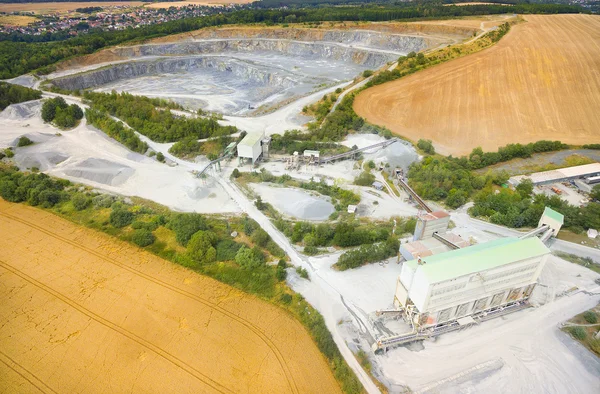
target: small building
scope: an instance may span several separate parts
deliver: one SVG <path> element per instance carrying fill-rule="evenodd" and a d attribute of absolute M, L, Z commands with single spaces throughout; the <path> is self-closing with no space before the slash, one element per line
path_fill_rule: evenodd
<path fill-rule="evenodd" d="M 449 226 L 450 216 L 446 211 L 436 211 L 429 213 L 422 213 L 417 216 L 417 223 L 415 229 L 413 240 L 417 240 L 429 238 L 433 237 L 433 233 L 437 233 L 441 234 L 446 232 Z"/>
<path fill-rule="evenodd" d="M 320 156 L 320 151 L 316 150 L 306 150 L 303 152 L 303 156 L 306 157 L 310 157 L 319 158 Z"/>
<path fill-rule="evenodd" d="M 514 186 L 518 185 L 524 179 L 530 179 L 534 185 L 541 185 L 567 181 L 584 178 L 594 177 L 600 175 L 600 163 L 592 163 L 590 164 L 577 166 L 542 172 L 535 173 L 527 175 L 514 176 L 509 179 L 509 183 Z"/>
<path fill-rule="evenodd" d="M 379 190 L 383 190 L 384 186 L 381 182 L 377 181 L 374 181 L 372 185 L 375 189 Z"/>
<path fill-rule="evenodd" d="M 237 146 L 237 154 L 240 159 L 250 159 L 253 165 L 257 161 L 263 152 L 262 148 L 261 143 L 264 138 L 264 132 L 259 133 L 249 133 L 241 140 Z"/>
<path fill-rule="evenodd" d="M 533 291 L 550 251 L 538 237 L 520 239 L 512 237 L 495 240 L 466 248 L 404 262 L 398 280 L 393 304 L 398 308 L 402 308 L 406 318 L 414 324 L 417 330 L 454 321 L 470 316 L 475 317 L 494 309 L 528 300 Z"/>
<path fill-rule="evenodd" d="M 356 213 L 357 207 L 357 205 L 348 205 L 347 210 L 347 211 L 349 214 L 353 214 Z"/>

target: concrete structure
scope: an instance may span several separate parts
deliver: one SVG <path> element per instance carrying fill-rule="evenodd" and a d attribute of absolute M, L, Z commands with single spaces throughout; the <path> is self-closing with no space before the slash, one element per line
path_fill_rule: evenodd
<path fill-rule="evenodd" d="M 303 156 L 306 157 L 312 157 L 319 158 L 320 156 L 320 151 L 314 150 L 306 150 L 303 152 Z"/>
<path fill-rule="evenodd" d="M 450 251 L 454 249 L 435 238 L 428 238 L 402 244 L 400 246 L 400 253 L 404 259 L 408 261 Z M 450 233 L 444 233 L 442 236 L 460 248 L 465 248 L 470 246 L 469 242 L 457 235 Z"/>
<path fill-rule="evenodd" d="M 384 186 L 381 182 L 377 181 L 374 181 L 372 185 L 375 189 L 379 190 L 383 190 Z"/>
<path fill-rule="evenodd" d="M 444 253 L 404 262 L 398 281 L 393 304 L 398 308 L 402 308 L 406 317 L 417 330 L 450 322 L 469 316 L 479 315 L 488 310 L 528 299 L 534 288 L 550 250 L 536 237 L 521 239 L 505 238 Z"/>
<path fill-rule="evenodd" d="M 253 165 L 257 161 L 263 152 L 261 141 L 264 139 L 264 132 L 259 133 L 248 133 L 240 142 L 237 146 L 237 151 L 239 159 L 250 159 Z"/>
<path fill-rule="evenodd" d="M 434 233 L 442 234 L 446 232 L 449 226 L 450 216 L 446 211 L 436 211 L 429 213 L 422 213 L 417 216 L 417 224 L 415 230 L 413 239 L 414 241 L 424 239 L 431 238 Z"/>
<path fill-rule="evenodd" d="M 509 183 L 514 186 L 518 185 L 523 179 L 530 178 L 534 185 L 541 185 L 567 181 L 584 178 L 594 177 L 600 175 L 600 163 L 593 163 L 590 164 L 565 168 L 554 170 L 535 173 L 527 175 L 514 176 L 509 179 Z"/>
<path fill-rule="evenodd" d="M 353 214 L 356 213 L 357 207 L 357 205 L 348 205 L 347 210 L 347 211 L 349 214 Z"/>
<path fill-rule="evenodd" d="M 564 223 L 564 216 L 558 212 L 546 206 L 545 209 L 540 219 L 538 224 L 538 228 L 544 226 L 542 225 L 547 225 L 552 231 L 552 235 L 556 236 Z"/>

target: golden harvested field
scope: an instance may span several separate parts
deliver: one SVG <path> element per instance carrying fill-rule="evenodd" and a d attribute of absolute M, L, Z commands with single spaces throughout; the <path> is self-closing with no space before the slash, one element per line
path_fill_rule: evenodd
<path fill-rule="evenodd" d="M 31 16 L 11 15 L 0 15 L 0 25 L 7 26 L 26 26 L 31 23 L 37 21 L 37 18 Z"/>
<path fill-rule="evenodd" d="M 182 7 L 192 5 L 217 6 L 225 5 L 230 4 L 246 4 L 251 2 L 255 0 L 207 0 L 203 1 L 189 1 L 167 2 L 150 3 L 144 7 L 151 8 L 161 8 L 178 7 Z"/>
<path fill-rule="evenodd" d="M 122 392 L 153 393 L 226 393 L 243 392 L 266 393 L 334 393 L 340 390 L 325 360 L 302 325 L 280 309 L 211 279 L 204 277 L 107 236 L 76 225 L 41 210 L 0 200 L 0 370 L 0 392 L 91 393 Z"/>
<path fill-rule="evenodd" d="M 357 96 L 354 103 L 355 111 L 370 122 L 388 127 L 395 133 L 416 140 L 421 138 L 433 140 L 435 147 L 441 154 L 467 154 L 475 147 L 480 146 L 487 152 L 509 143 L 527 143 L 545 139 L 559 140 L 572 144 L 598 143 L 600 139 L 600 16 L 586 15 L 527 15 L 527 22 L 513 26 L 510 32 L 493 47 L 425 70 L 404 78 L 368 89 Z"/>
<path fill-rule="evenodd" d="M 127 6 L 135 7 L 144 5 L 146 2 L 138 1 L 125 1 L 121 2 L 59 2 L 37 3 L 34 2 L 30 3 L 6 3 L 0 4 L 0 12 L 4 12 L 8 13 L 13 12 L 33 12 L 37 14 L 42 14 L 54 12 L 67 12 L 72 11 L 78 8 L 91 7 Z"/>

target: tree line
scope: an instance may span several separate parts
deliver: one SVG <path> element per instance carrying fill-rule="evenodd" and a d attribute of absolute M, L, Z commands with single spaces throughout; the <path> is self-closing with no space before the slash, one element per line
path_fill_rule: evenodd
<path fill-rule="evenodd" d="M 142 96 L 135 96 L 124 92 L 119 94 L 113 91 L 111 94 L 86 91 L 83 96 L 86 101 L 90 103 L 91 108 L 99 112 L 109 114 L 122 120 L 141 134 L 157 142 L 175 142 L 186 138 L 201 139 L 224 136 L 237 132 L 238 128 L 231 126 L 221 126 L 216 119 L 199 117 L 192 118 L 172 113 L 171 109 L 179 108 L 176 104 L 160 99 L 155 99 Z"/>
<path fill-rule="evenodd" d="M 41 91 L 29 88 L 22 86 L 0 81 L 0 111 L 4 110 L 9 105 L 28 101 L 40 99 L 42 95 Z"/>
<path fill-rule="evenodd" d="M 125 127 L 122 123 L 111 118 L 105 112 L 101 112 L 95 109 L 88 109 L 85 114 L 87 122 L 105 133 L 109 136 L 122 144 L 132 151 L 144 154 L 148 149 L 148 145 L 139 138 L 132 129 Z"/>

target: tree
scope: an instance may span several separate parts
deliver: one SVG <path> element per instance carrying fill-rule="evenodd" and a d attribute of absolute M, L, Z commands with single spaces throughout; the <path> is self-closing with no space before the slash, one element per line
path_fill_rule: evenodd
<path fill-rule="evenodd" d="M 426 153 L 430 155 L 431 155 L 435 154 L 435 150 L 433 146 L 432 141 L 430 140 L 419 139 L 417 143 L 417 147 L 422 150 Z"/>
<path fill-rule="evenodd" d="M 366 172 L 362 172 L 359 176 L 355 178 L 354 183 L 354 184 L 362 186 L 371 186 L 375 180 L 375 176 L 374 175 L 370 173 L 365 171 Z"/>
<path fill-rule="evenodd" d="M 261 228 L 258 228 L 257 230 L 253 232 L 252 237 L 252 242 L 261 247 L 265 247 L 266 245 L 270 239 L 268 233 Z"/>
<path fill-rule="evenodd" d="M 533 191 L 533 183 L 530 179 L 526 178 L 521 181 L 515 188 L 522 198 L 530 198 Z"/>
<path fill-rule="evenodd" d="M 156 155 L 156 159 L 160 162 L 165 162 L 165 157 L 163 153 L 162 152 L 158 152 Z"/>
<path fill-rule="evenodd" d="M 239 178 L 241 175 L 240 171 L 236 168 L 235 168 L 232 173 L 232 176 L 235 178 Z"/>
<path fill-rule="evenodd" d="M 42 106 L 41 115 L 44 122 L 50 122 L 54 119 L 56 112 L 56 103 L 51 99 L 44 101 L 43 105 Z"/>
<path fill-rule="evenodd" d="M 135 230 L 132 236 L 132 241 L 136 244 L 141 247 L 144 247 L 150 245 L 155 242 L 155 237 L 153 233 L 150 231 L 146 229 L 138 229 L 136 230 Z"/>
<path fill-rule="evenodd" d="M 189 257 L 201 264 L 207 264 L 215 261 L 217 253 L 213 245 L 217 242 L 217 236 L 213 233 L 209 231 L 204 231 L 200 230 L 193 235 L 187 245 L 187 252 Z"/>
<path fill-rule="evenodd" d="M 251 269 L 260 267 L 264 263 L 254 249 L 250 249 L 246 246 L 242 246 L 238 251 L 235 258 L 236 263 L 242 267 L 242 268 Z"/>
<path fill-rule="evenodd" d="M 168 227 L 175 232 L 177 242 L 185 247 L 193 235 L 200 230 L 206 230 L 208 229 L 205 218 L 199 214 L 191 213 L 193 214 L 176 214 L 172 216 L 168 224 Z"/>

